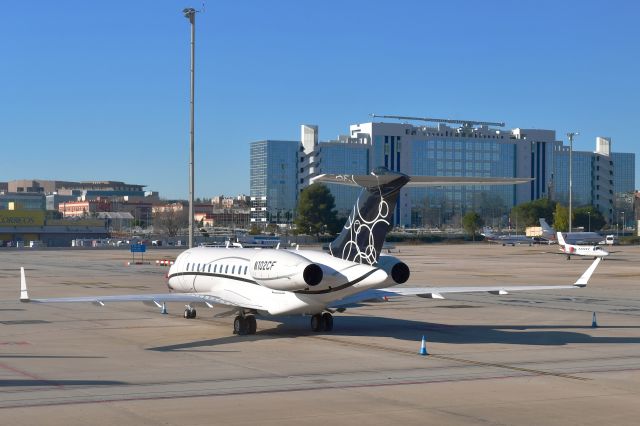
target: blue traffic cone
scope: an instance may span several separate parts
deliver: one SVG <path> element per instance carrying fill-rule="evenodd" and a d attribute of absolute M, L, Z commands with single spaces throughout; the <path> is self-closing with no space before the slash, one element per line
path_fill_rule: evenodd
<path fill-rule="evenodd" d="M 593 328 L 597 328 L 598 326 L 597 321 L 596 312 L 593 312 L 592 323 L 591 327 Z"/>
<path fill-rule="evenodd" d="M 161 314 L 165 314 L 169 313 L 167 311 L 165 302 L 162 303 Z"/>
<path fill-rule="evenodd" d="M 426 340 L 424 335 L 423 335 L 420 349 L 419 354 L 424 356 L 428 355 L 428 353 L 426 347 Z"/>

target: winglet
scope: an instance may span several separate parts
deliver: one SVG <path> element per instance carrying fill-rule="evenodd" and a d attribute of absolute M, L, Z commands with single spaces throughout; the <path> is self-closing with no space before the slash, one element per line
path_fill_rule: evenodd
<path fill-rule="evenodd" d="M 28 293 L 25 275 L 24 268 L 25 267 L 21 267 L 21 286 L 20 291 L 21 289 L 20 296 L 20 301 L 23 302 L 29 302 L 30 300 Z"/>
<path fill-rule="evenodd" d="M 591 276 L 594 272 L 597 267 L 602 260 L 602 257 L 597 257 L 591 265 L 574 284 L 574 286 L 581 287 L 586 287 L 589 280 Z"/>

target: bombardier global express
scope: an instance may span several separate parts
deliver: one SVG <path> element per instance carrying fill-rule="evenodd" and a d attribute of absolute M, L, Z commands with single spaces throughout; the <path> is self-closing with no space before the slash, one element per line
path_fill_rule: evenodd
<path fill-rule="evenodd" d="M 155 303 L 159 308 L 169 301 L 185 303 L 184 318 L 195 318 L 197 306 L 212 307 L 217 304 L 226 305 L 236 313 L 233 330 L 235 334 L 252 334 L 256 332 L 256 316 L 309 315 L 312 331 L 331 331 L 333 327 L 333 314 L 355 306 L 362 301 L 398 296 L 413 296 L 441 299 L 448 293 L 488 292 L 494 294 L 507 294 L 513 291 L 524 291 L 570 289 L 584 287 L 598 265 L 600 258 L 594 261 L 582 276 L 572 285 L 560 285 L 514 286 L 508 285 L 444 287 L 395 287 L 408 281 L 410 274 L 409 267 L 397 257 L 381 254 L 386 234 L 392 226 L 392 218 L 401 188 L 406 186 L 485 185 L 527 183 L 529 179 L 455 177 L 411 177 L 379 167 L 369 175 L 320 175 L 313 180 L 362 187 L 361 192 L 341 233 L 328 247 L 328 251 L 239 248 L 200 247 L 188 249 L 179 255 L 167 274 L 169 293 L 34 299 L 30 299 L 23 268 L 21 272 L 21 302 L 54 303 L 90 302 L 99 305 L 111 302 L 136 302 Z"/>

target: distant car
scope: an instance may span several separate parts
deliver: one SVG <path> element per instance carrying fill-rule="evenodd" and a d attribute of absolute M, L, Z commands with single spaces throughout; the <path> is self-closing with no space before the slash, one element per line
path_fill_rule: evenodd
<path fill-rule="evenodd" d="M 615 235 L 611 234 L 610 235 L 606 235 L 604 242 L 605 244 L 610 245 L 614 245 L 618 243 L 618 241 Z"/>

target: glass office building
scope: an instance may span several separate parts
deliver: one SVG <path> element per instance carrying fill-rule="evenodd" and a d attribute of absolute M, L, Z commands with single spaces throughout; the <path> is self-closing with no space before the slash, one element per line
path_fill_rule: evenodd
<path fill-rule="evenodd" d="M 489 127 L 491 123 L 460 122 L 460 127 L 451 127 L 442 120 L 435 126 L 418 126 L 406 123 L 369 122 L 351 125 L 348 134 L 328 142 L 318 142 L 318 127 L 311 125 L 302 125 L 302 141 L 262 141 L 251 144 L 251 196 L 256 198 L 256 203 L 263 202 L 255 212 L 256 220 L 273 222 L 278 211 L 295 209 L 297 195 L 316 174 L 367 174 L 380 166 L 412 176 L 450 176 L 532 178 L 530 183 L 517 185 L 483 186 L 455 186 L 424 188 L 402 188 L 394 216 L 394 224 L 407 227 L 460 226 L 460 219 L 468 210 L 475 210 L 485 217 L 494 219 L 492 226 L 506 225 L 511 208 L 515 205 L 546 197 L 568 205 L 569 181 L 569 147 L 557 140 L 555 130 L 517 128 L 506 130 Z M 611 139 L 598 137 L 596 152 L 573 151 L 573 206 L 594 205 L 610 220 L 614 216 L 613 207 L 616 192 L 633 191 L 635 182 L 635 154 L 610 152 Z M 336 200 L 336 207 L 340 215 L 348 215 L 361 190 L 337 185 L 328 185 Z"/>
<path fill-rule="evenodd" d="M 572 204 L 575 206 L 592 205 L 592 195 L 593 167 L 594 153 L 583 151 L 573 151 L 572 156 L 573 177 L 572 188 Z M 563 204 L 568 205 L 569 197 L 569 152 L 568 147 L 562 147 L 562 150 L 556 152 L 554 164 L 555 173 L 554 188 L 554 194 L 553 199 Z M 602 185 L 606 185 L 605 181 Z"/>
<path fill-rule="evenodd" d="M 402 190 L 394 219 L 396 225 L 407 226 L 440 226 L 447 222 L 459 225 L 461 216 L 469 210 L 482 211 L 487 216 L 501 216 L 506 222 L 509 209 L 515 204 L 546 196 L 552 176 L 550 164 L 554 145 L 559 144 L 555 139 L 555 131 L 532 129 L 516 129 L 505 131 L 482 125 L 475 127 L 466 123 L 457 129 L 441 123 L 434 127 L 413 125 L 405 123 L 370 123 L 351 125 L 349 138 L 352 142 L 370 145 L 370 163 L 372 167 L 381 166 L 413 176 L 520 177 L 535 178 L 530 184 L 501 186 L 451 186 L 439 188 L 406 188 Z"/>
<path fill-rule="evenodd" d="M 320 173 L 333 174 L 350 174 L 359 175 L 368 174 L 371 169 L 369 165 L 369 157 L 368 146 L 360 144 L 356 144 L 339 142 L 321 142 L 317 150 L 320 161 L 318 166 Z M 331 184 L 327 185 L 335 199 L 336 210 L 339 216 L 348 216 L 352 209 L 357 198 L 361 191 L 360 188 Z"/>
<path fill-rule="evenodd" d="M 293 217 L 295 211 L 297 199 L 297 160 L 300 147 L 300 141 L 265 140 L 251 143 L 250 150 L 250 186 L 251 208 L 251 222 L 265 223 L 290 221 Z"/>
<path fill-rule="evenodd" d="M 614 189 L 614 193 L 629 193 L 635 191 L 635 153 L 611 153 L 611 158 L 613 162 L 614 174 L 613 173 Z"/>

